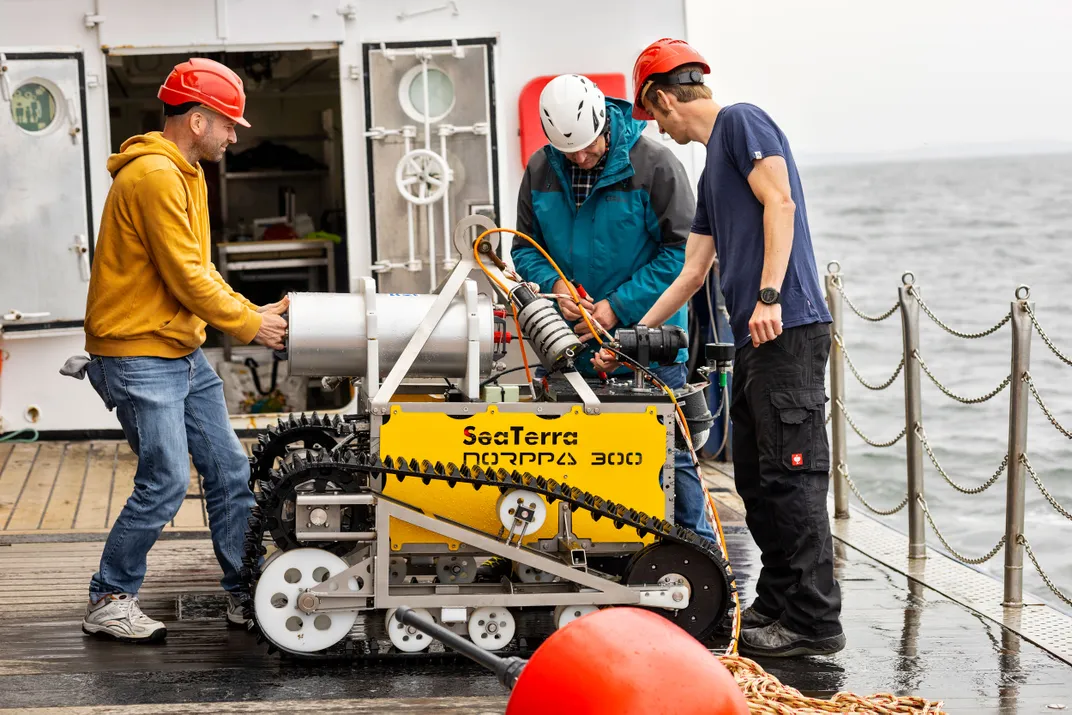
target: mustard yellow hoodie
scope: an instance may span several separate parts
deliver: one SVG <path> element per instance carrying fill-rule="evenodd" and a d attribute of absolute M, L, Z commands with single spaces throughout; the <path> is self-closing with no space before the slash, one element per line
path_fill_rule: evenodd
<path fill-rule="evenodd" d="M 188 355 L 204 343 L 206 322 L 248 344 L 259 330 L 262 318 L 255 305 L 231 289 L 224 281 L 210 260 L 210 233 L 206 183 L 200 165 L 190 165 L 174 143 L 155 132 L 130 138 L 106 165 L 114 180 L 105 203 L 94 256 L 85 318 L 86 348 L 91 354 L 116 357 L 147 356 L 174 358 Z"/>

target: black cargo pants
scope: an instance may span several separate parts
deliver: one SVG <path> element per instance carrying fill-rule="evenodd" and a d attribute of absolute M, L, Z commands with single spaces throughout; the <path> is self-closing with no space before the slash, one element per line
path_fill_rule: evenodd
<path fill-rule="evenodd" d="M 750 344 L 736 350 L 730 415 L 733 428 L 733 460 L 736 487 L 745 504 L 747 525 L 762 554 L 762 567 L 756 588 L 755 609 L 769 616 L 780 616 L 782 624 L 795 632 L 819 638 L 842 633 L 839 617 L 841 606 L 840 588 L 834 577 L 832 545 L 827 506 L 830 452 L 825 421 L 825 369 L 831 345 L 829 325 L 819 323 L 786 329 L 776 340 L 754 347 Z"/>

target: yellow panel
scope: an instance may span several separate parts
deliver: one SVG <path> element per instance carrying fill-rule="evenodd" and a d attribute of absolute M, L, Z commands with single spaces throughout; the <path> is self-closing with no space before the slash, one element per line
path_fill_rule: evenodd
<path fill-rule="evenodd" d="M 494 405 L 473 416 L 452 416 L 440 413 L 409 412 L 396 403 L 380 432 L 380 455 L 455 464 L 521 471 L 562 482 L 660 518 L 665 518 L 665 496 L 658 479 L 666 460 L 667 431 L 652 407 L 641 412 L 586 415 L 579 406 L 561 417 L 539 416 L 533 413 L 501 413 Z M 444 482 L 423 483 L 420 479 L 407 479 L 403 482 L 390 478 L 383 493 L 425 511 L 474 527 L 494 536 L 501 527 L 495 508 L 501 492 L 493 488 L 474 489 L 461 483 L 452 489 Z M 641 540 L 634 529 L 616 529 L 608 519 L 594 521 L 586 512 L 574 512 L 573 529 L 576 536 L 602 542 L 628 542 L 651 541 L 651 536 Z M 398 551 L 404 544 L 439 543 L 458 549 L 457 542 L 394 519 L 391 526 L 392 548 Z M 555 536 L 558 527 L 557 502 L 540 530 L 524 538 L 525 543 Z"/>

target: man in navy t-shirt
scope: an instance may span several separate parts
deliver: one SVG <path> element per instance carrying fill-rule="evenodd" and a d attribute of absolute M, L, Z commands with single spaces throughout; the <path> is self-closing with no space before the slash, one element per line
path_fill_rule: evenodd
<path fill-rule="evenodd" d="M 748 527 L 761 551 L 763 565 L 756 587 L 756 599 L 744 614 L 741 653 L 778 656 L 826 654 L 840 651 L 846 642 L 840 622 L 840 588 L 834 576 L 832 546 L 826 503 L 831 459 L 825 424 L 825 368 L 830 349 L 829 316 L 818 279 L 800 180 L 786 136 L 766 112 L 750 104 L 717 105 L 702 78 L 711 71 L 700 55 L 684 41 L 663 39 L 643 51 L 634 68 L 635 117 L 657 120 L 660 130 L 681 144 L 705 143 L 708 157 L 699 182 L 698 203 L 681 274 L 639 322 L 650 327 L 660 325 L 701 287 L 717 255 L 721 281 L 736 347 L 731 410 L 735 483 L 746 507 Z"/>

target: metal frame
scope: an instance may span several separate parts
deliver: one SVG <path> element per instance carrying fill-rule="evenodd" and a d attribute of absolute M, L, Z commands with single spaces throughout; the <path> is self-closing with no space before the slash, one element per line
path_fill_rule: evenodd
<path fill-rule="evenodd" d="M 690 598 L 687 587 L 682 585 L 624 586 L 582 569 L 569 566 L 561 560 L 523 546 L 506 543 L 463 525 L 423 513 L 382 495 L 376 495 L 376 537 L 373 554 L 308 591 L 316 597 L 308 606 L 308 611 L 350 610 L 357 608 L 389 609 L 401 606 L 418 607 L 473 607 L 490 606 L 517 607 L 571 605 L 625 605 L 636 604 L 671 609 L 687 608 Z M 508 591 L 503 591 L 503 584 L 472 584 L 407 586 L 390 584 L 389 569 L 378 567 L 389 564 L 392 557 L 389 535 L 391 519 L 396 519 L 470 545 L 485 553 L 498 555 L 559 577 L 563 580 L 546 584 L 510 584 Z M 359 579 L 357 591 L 348 585 L 351 578 Z M 372 594 L 369 593 L 369 571 L 372 575 Z M 324 601 L 336 603 L 320 605 Z"/>

